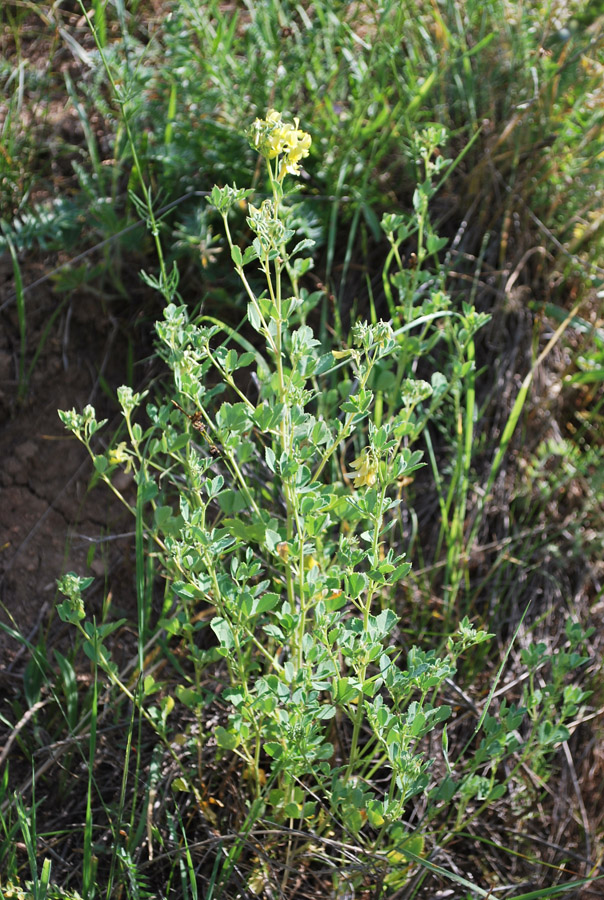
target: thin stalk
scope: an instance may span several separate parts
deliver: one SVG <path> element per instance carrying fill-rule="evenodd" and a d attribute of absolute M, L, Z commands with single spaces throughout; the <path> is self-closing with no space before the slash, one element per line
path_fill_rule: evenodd
<path fill-rule="evenodd" d="M 15 282 L 15 291 L 19 332 L 18 396 L 22 400 L 27 390 L 27 380 L 25 372 L 25 361 L 27 346 L 27 328 L 25 302 L 25 298 L 20 268 L 16 251 L 7 226 L 4 220 L 0 220 L 0 225 L 10 252 Z"/>
<path fill-rule="evenodd" d="M 116 102 L 120 108 L 133 160 L 135 170 L 137 174 L 143 195 L 145 208 L 147 212 L 149 228 L 155 243 L 160 270 L 160 289 L 167 303 L 173 299 L 173 293 L 169 288 L 169 281 L 159 234 L 159 226 L 153 207 L 151 192 L 143 178 L 143 170 L 136 146 L 126 107 L 127 100 L 123 99 L 109 66 L 99 34 L 82 0 L 77 0 L 83 15 L 92 34 L 110 84 Z"/>
<path fill-rule="evenodd" d="M 478 507 L 477 514 L 467 542 L 470 547 L 474 544 L 481 523 L 486 501 L 492 488 L 511 440 L 521 416 L 535 372 L 556 345 L 578 312 L 583 301 L 579 301 L 556 330 L 535 361 L 523 381 L 505 426 L 497 452 L 494 457 L 486 487 Z"/>
<path fill-rule="evenodd" d="M 82 877 L 82 888 L 84 900 L 93 900 L 95 889 L 93 850 L 93 835 L 92 792 L 94 765 L 96 753 L 96 745 L 98 710 L 98 654 L 99 650 L 96 624 L 93 620 L 94 630 L 92 640 L 93 650 L 92 667 L 92 695 L 90 716 L 88 771 L 84 833 Z"/>
<path fill-rule="evenodd" d="M 460 415 L 460 426 L 463 430 L 463 435 L 459 433 L 460 466 L 461 470 L 457 493 L 457 499 L 451 531 L 451 540 L 446 572 L 444 601 L 448 614 L 454 606 L 463 575 L 460 565 L 464 542 L 463 536 L 470 482 L 470 470 L 474 433 L 475 407 L 475 375 L 472 368 L 467 377 L 465 412 L 462 424 Z M 467 347 L 467 362 L 473 362 L 475 357 L 474 340 L 470 340 Z"/>
<path fill-rule="evenodd" d="M 314 482 L 318 479 L 325 466 L 338 446 L 347 438 L 350 432 L 353 421 L 358 413 L 348 413 L 340 432 L 336 438 L 332 443 L 325 451 L 320 461 L 316 467 L 312 477 Z M 372 370 L 375 361 L 377 357 L 377 353 L 371 361 L 370 359 L 366 371 L 360 380 L 360 389 L 364 390 Z"/>
<path fill-rule="evenodd" d="M 357 748 L 364 717 L 364 701 L 363 686 L 367 680 L 367 672 L 368 664 L 364 664 L 357 675 L 361 688 L 358 700 L 357 710 L 353 724 L 353 731 L 349 753 L 349 760 L 345 775 L 345 782 L 349 779 L 357 764 Z M 385 498 L 387 487 L 382 486 L 379 496 L 378 510 L 374 517 L 374 526 L 371 549 L 371 562 L 373 566 L 377 567 L 379 556 L 379 537 L 382 525 Z M 369 629 L 369 618 L 376 588 L 375 583 L 370 579 L 367 590 L 367 598 L 363 608 L 363 630 L 366 635 Z"/>
<path fill-rule="evenodd" d="M 126 743 L 122 776 L 117 820 L 120 825 L 123 820 L 123 813 L 125 808 L 126 790 L 128 779 L 134 721 L 134 716 L 136 708 L 133 704 L 132 708 Z M 117 857 L 114 852 L 111 857 L 111 864 L 109 876 L 107 881 L 106 900 L 111 900 L 114 881 Z M 132 803 L 132 813 L 136 807 L 136 784 L 137 778 L 134 779 L 135 789 L 135 796 Z M 114 834 L 114 840 L 119 840 L 120 836 Z M 137 753 L 140 754 L 140 748 L 137 746 Z"/>

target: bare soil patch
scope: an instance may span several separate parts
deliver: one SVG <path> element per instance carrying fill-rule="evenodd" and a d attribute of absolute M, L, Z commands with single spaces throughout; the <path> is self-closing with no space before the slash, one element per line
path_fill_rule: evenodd
<path fill-rule="evenodd" d="M 129 557 L 131 522 L 126 510 L 103 487 L 88 489 L 93 468 L 85 449 L 62 427 L 56 409 L 82 408 L 91 402 L 101 417 L 116 418 L 116 409 L 101 388 L 114 388 L 125 379 L 125 349 L 115 320 L 102 309 L 97 298 L 75 292 L 56 321 L 42 349 L 22 398 L 18 400 L 20 339 L 10 261 L 4 260 L 0 272 L 0 551 L 0 620 L 37 644 L 37 634 L 51 623 L 58 576 L 69 570 L 97 575 L 101 593 L 113 590 L 118 604 L 131 605 L 130 590 L 132 584 Z M 27 295 L 27 370 L 42 339 L 44 329 L 59 301 L 46 282 Z M 0 666 L 9 666 L 20 646 L 5 633 L 0 632 Z M 31 283 L 41 274 L 37 265 L 24 262 L 23 283 Z"/>

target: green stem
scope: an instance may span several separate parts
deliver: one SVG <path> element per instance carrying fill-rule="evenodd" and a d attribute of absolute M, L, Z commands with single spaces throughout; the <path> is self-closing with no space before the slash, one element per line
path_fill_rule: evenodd
<path fill-rule="evenodd" d="M 168 279 L 166 267 L 160 240 L 158 223 L 153 208 L 151 193 L 143 179 L 143 172 L 126 108 L 126 100 L 121 99 L 120 92 L 113 76 L 97 31 L 82 0 L 77 0 L 95 41 L 101 59 L 112 89 L 114 97 L 121 110 L 122 117 L 133 159 L 134 167 L 137 173 L 143 194 L 145 207 L 147 211 L 149 227 L 155 243 L 160 269 L 160 288 L 166 302 L 170 302 L 173 298 L 168 288 Z"/>
<path fill-rule="evenodd" d="M 210 350 L 209 345 L 205 348 L 208 358 L 220 374 L 223 379 L 240 398 L 251 412 L 255 411 L 255 406 L 243 392 L 239 389 L 231 375 L 224 370 L 215 358 Z"/>
<path fill-rule="evenodd" d="M 363 687 L 367 680 L 367 673 L 368 663 L 364 663 L 358 674 L 358 679 L 361 686 L 356 715 L 354 720 L 349 757 L 349 761 L 346 771 L 345 780 L 349 779 L 357 764 L 357 754 L 359 737 L 364 719 L 364 700 Z M 371 563 L 373 567 L 377 567 L 379 552 L 379 537 L 382 525 L 384 504 L 387 487 L 383 485 L 380 491 L 377 511 L 373 517 L 374 527 L 372 538 L 372 558 Z M 369 618 L 376 586 L 371 579 L 367 589 L 366 602 L 363 609 L 363 631 L 366 635 L 369 630 Z"/>
<path fill-rule="evenodd" d="M 341 429 L 337 437 L 325 451 L 313 474 L 313 481 L 317 480 L 335 450 L 349 435 L 353 421 L 358 413 L 348 413 Z M 373 360 L 368 360 L 368 364 L 367 369 L 360 381 L 360 390 L 364 390 L 373 367 L 377 353 Z"/>

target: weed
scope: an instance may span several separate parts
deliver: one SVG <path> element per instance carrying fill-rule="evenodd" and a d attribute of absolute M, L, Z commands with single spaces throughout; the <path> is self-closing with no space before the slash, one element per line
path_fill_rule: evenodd
<path fill-rule="evenodd" d="M 518 898 L 562 895 L 586 882 L 562 865 L 527 892 L 499 859 L 514 852 L 503 819 L 524 825 L 584 719 L 590 631 L 575 620 L 570 564 L 592 566 L 601 522 L 599 328 L 580 303 L 550 296 L 551 272 L 582 272 L 600 290 L 601 44 L 595 4 L 535 4 L 390 2 L 352 6 L 249 4 L 240 9 L 186 0 L 145 29 L 135 4 L 82 4 L 82 22 L 66 31 L 61 3 L 48 12 L 86 76 L 61 78 L 61 95 L 75 113 L 76 129 L 56 159 L 70 174 L 34 207 L 27 201 L 33 173 L 45 170 L 36 144 L 17 124 L 32 96 L 32 72 L 24 63 L 20 8 L 6 7 L 18 59 L 2 68 L 9 99 L 3 123 L 3 241 L 16 277 L 19 392 L 23 397 L 61 305 L 33 344 L 21 268 L 25 252 L 79 251 L 83 236 L 98 248 L 76 254 L 78 270 L 58 273 L 57 291 L 108 278 L 119 297 L 129 296 L 124 273 L 152 255 L 159 272 L 142 277 L 164 302 L 157 352 L 174 379 L 167 401 L 154 385 L 120 388 L 123 427 L 105 446 L 93 407 L 61 413 L 64 422 L 89 449 L 96 474 L 126 505 L 135 519 L 136 637 L 126 622 L 97 618 L 84 595 L 90 581 L 72 574 L 62 579 L 58 614 L 75 638 L 70 650 L 28 645 L 22 688 L 1 711 L 9 742 L 33 772 L 10 771 L 23 790 L 11 794 L 7 764 L 0 785 L 2 891 L 17 896 L 169 896 L 331 895 L 432 896 L 440 885 L 472 898 L 509 887 Z M 571 334 L 587 334 L 592 343 L 566 365 L 564 390 L 574 407 L 565 441 L 533 434 L 516 470 L 510 467 L 537 381 Z M 533 348 L 510 365 L 506 386 L 516 399 L 489 402 L 488 391 L 504 379 L 492 358 L 517 310 L 534 319 Z M 48 769 L 63 765 L 54 794 L 73 811 L 69 865 L 45 852 L 64 840 L 41 820 Z M 487 828 L 502 850 L 494 866 L 476 852 Z M 123 488 L 123 470 L 135 476 L 135 493 Z M 129 663 L 117 664 L 122 644 L 133 650 Z M 298 111 L 301 124 L 273 108 Z M 527 609 L 522 591 L 541 598 Z"/>
<path fill-rule="evenodd" d="M 256 207 L 249 200 L 251 191 L 229 186 L 212 190 L 211 202 L 222 218 L 233 264 L 248 297 L 247 319 L 260 340 L 243 354 L 219 339 L 221 327 L 192 322 L 185 308 L 169 302 L 158 328 L 163 356 L 174 375 L 179 403 L 147 407 L 152 424 L 146 431 L 131 418 L 144 398 L 123 387 L 119 394 L 129 438 L 118 453 L 95 454 L 91 442 L 100 426 L 92 409 L 60 413 L 62 420 L 89 449 L 98 473 L 109 484 L 118 464 L 134 467 L 138 486 L 137 521 L 148 504 L 153 512 L 153 536 L 161 550 L 176 608 L 162 624 L 185 643 L 192 672 L 175 695 L 200 723 L 198 739 L 226 760 L 233 754 L 246 777 L 249 806 L 240 833 L 212 881 L 226 892 L 246 843 L 265 818 L 288 833 L 280 885 L 285 891 L 294 860 L 305 858 L 311 839 L 336 833 L 363 846 L 366 859 L 384 860 L 377 882 L 390 887 L 405 884 L 410 859 L 422 866 L 427 829 L 407 829 L 402 823 L 414 796 L 427 794 L 426 824 L 457 796 L 457 817 L 448 827 L 452 835 L 503 796 L 518 767 L 529 757 L 534 762 L 567 734 L 561 721 L 588 695 L 564 690 L 566 714 L 550 719 L 564 686 L 556 675 L 541 713 L 543 695 L 531 689 L 527 708 L 501 705 L 497 715 L 488 714 L 489 700 L 474 734 L 483 734 L 475 752 L 448 764 L 444 779 L 434 781 L 425 739 L 451 717 L 451 707 L 441 700 L 445 682 L 454 678 L 459 656 L 490 637 L 465 619 L 444 643 L 442 655 L 411 645 L 403 658 L 396 647 L 398 620 L 389 600 L 411 568 L 392 533 L 400 500 L 398 484 L 419 469 L 421 455 L 410 447 L 437 409 L 433 399 L 424 418 L 421 405 L 436 396 L 472 397 L 473 370 L 472 337 L 485 321 L 467 305 L 460 316 L 444 315 L 453 366 L 430 384 L 413 379 L 410 367 L 415 357 L 405 345 L 411 326 L 420 330 L 419 352 L 434 345 L 426 329 L 448 306 L 435 290 L 429 309 L 410 310 L 425 275 L 411 275 L 412 287 L 399 285 L 408 324 L 396 332 L 389 323 L 355 323 L 347 347 L 325 354 L 304 317 L 305 302 L 313 302 L 299 286 L 308 238 L 288 249 L 296 233 L 288 224 L 287 174 L 298 175 L 311 137 L 271 110 L 264 120 L 256 119 L 249 138 L 266 159 L 273 196 Z M 79 579 L 75 579 L 58 611 L 81 629 L 87 651 L 124 691 L 105 649 L 105 628 L 86 620 Z M 225 681 L 213 694 L 231 707 L 227 718 L 204 738 L 205 680 Z M 255 237 L 243 251 L 232 239 L 228 215 L 243 202 L 248 202 L 248 224 Z M 202 601 L 211 604 L 213 644 L 202 652 L 195 643 L 194 608 Z M 139 709 L 167 744 L 174 700 L 167 694 L 158 710 Z M 343 362 L 352 368 L 345 390 L 328 396 L 321 386 Z M 377 365 L 390 392 L 377 423 L 372 383 Z M 161 482 L 176 463 L 182 475 L 176 510 Z M 515 769 L 502 782 L 497 775 L 502 761 L 518 756 Z M 534 724 L 526 741 L 517 735 L 528 710 Z M 254 863 L 249 881 L 266 883 L 268 874 Z M 255 402 L 240 387 L 242 376 L 258 390 Z M 464 508 L 459 500 L 448 499 L 443 513 Z M 199 793 L 186 773 L 179 789 Z M 265 288 L 256 288 L 252 264 L 262 273 Z M 384 225 L 392 233 L 404 225 L 388 217 Z M 145 679 L 145 693 L 156 689 L 154 680 Z M 417 190 L 430 194 L 430 177 Z M 189 856 L 183 874 L 191 885 Z M 457 571 L 459 558 L 453 555 L 450 572 Z M 188 418 L 190 434 L 179 430 Z M 458 446 L 468 449 L 462 431 Z M 419 215 L 427 207 L 418 196 Z"/>

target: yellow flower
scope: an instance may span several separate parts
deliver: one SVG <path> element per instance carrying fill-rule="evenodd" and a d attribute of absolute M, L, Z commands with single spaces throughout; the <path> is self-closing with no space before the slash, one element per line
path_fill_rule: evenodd
<path fill-rule="evenodd" d="M 294 118 L 294 126 L 285 123 L 282 129 L 281 140 L 285 157 L 282 163 L 281 171 L 285 171 L 296 176 L 300 173 L 300 160 L 308 156 L 311 144 L 311 136 L 298 128 L 299 122 L 299 118 Z"/>
<path fill-rule="evenodd" d="M 357 488 L 364 486 L 373 487 L 377 480 L 377 474 L 378 466 L 377 461 L 368 450 L 364 450 L 362 454 L 351 463 L 351 467 L 358 470 L 354 476 L 354 487 Z"/>
<path fill-rule="evenodd" d="M 250 130 L 250 139 L 254 147 L 268 159 L 273 159 L 282 155 L 278 178 L 282 180 L 286 173 L 300 175 L 300 160 L 308 156 L 311 144 L 311 135 L 299 129 L 299 118 L 294 118 L 294 124 L 284 122 L 280 113 L 270 108 L 265 119 L 256 119 Z"/>
<path fill-rule="evenodd" d="M 311 555 L 304 557 L 304 566 L 306 571 L 309 571 L 314 568 L 319 566 L 317 560 Z"/>
<path fill-rule="evenodd" d="M 115 447 L 110 449 L 107 454 L 108 461 L 110 465 L 118 465 L 126 463 L 125 472 L 129 472 L 132 468 L 132 460 L 131 456 L 128 452 L 126 442 L 121 442 Z"/>

